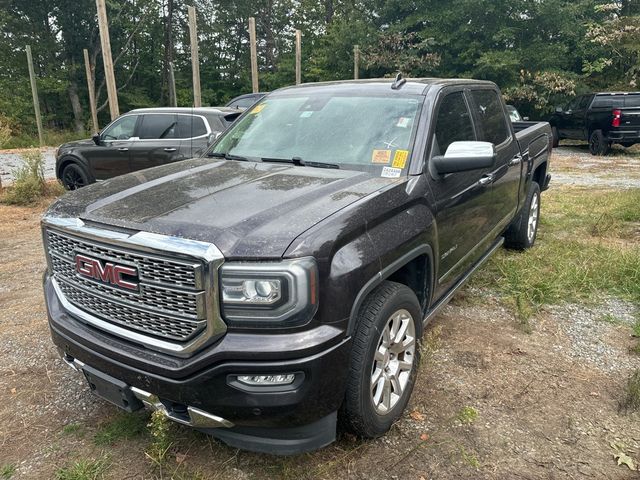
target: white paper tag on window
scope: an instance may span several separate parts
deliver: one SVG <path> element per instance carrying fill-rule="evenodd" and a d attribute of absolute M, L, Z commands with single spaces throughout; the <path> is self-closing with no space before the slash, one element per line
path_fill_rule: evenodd
<path fill-rule="evenodd" d="M 388 167 L 383 167 L 381 175 L 381 177 L 388 178 L 399 178 L 401 174 L 402 170 L 402 169 L 398 168 Z"/>
<path fill-rule="evenodd" d="M 411 119 L 407 117 L 400 117 L 398 121 L 396 126 L 398 127 L 405 128 L 409 127 Z"/>

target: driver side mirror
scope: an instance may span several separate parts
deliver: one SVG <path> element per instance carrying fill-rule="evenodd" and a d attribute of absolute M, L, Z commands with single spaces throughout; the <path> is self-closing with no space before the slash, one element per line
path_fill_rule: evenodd
<path fill-rule="evenodd" d="M 207 144 L 210 145 L 211 145 L 221 136 L 222 132 L 214 132 L 210 133 L 207 140 Z"/>
<path fill-rule="evenodd" d="M 101 137 L 99 133 L 97 133 L 92 136 L 92 139 L 96 145 L 100 145 L 101 141 Z"/>
<path fill-rule="evenodd" d="M 495 163 L 496 155 L 494 143 L 479 141 L 458 141 L 450 144 L 443 156 L 436 156 L 432 158 L 432 163 L 437 173 L 441 175 L 445 174 L 475 170 L 492 167 Z"/>

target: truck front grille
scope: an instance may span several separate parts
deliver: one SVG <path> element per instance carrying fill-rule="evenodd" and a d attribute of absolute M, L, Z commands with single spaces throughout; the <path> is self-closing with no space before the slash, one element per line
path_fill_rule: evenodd
<path fill-rule="evenodd" d="M 197 260 L 178 260 L 86 239 L 48 228 L 45 233 L 50 266 L 60 290 L 68 302 L 81 310 L 106 322 L 151 336 L 177 342 L 186 342 L 201 333 L 207 327 L 206 303 L 202 263 Z M 126 290 L 79 274 L 76 269 L 76 257 L 79 254 L 107 262 L 135 267 L 138 274 L 138 290 Z"/>

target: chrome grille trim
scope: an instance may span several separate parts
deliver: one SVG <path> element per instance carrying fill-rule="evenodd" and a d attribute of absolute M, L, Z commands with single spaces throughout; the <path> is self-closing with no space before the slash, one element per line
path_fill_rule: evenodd
<path fill-rule="evenodd" d="M 82 220 L 45 217 L 42 222 L 43 237 L 51 281 L 61 304 L 71 315 L 84 322 L 113 334 L 155 350 L 181 357 L 186 357 L 224 334 L 226 326 L 220 315 L 218 300 L 217 271 L 225 259 L 214 244 L 144 232 L 130 234 L 87 225 Z M 79 250 L 97 258 L 135 265 L 138 269 L 140 280 L 140 292 L 125 291 L 75 274 L 74 253 Z M 170 283 L 171 276 L 162 276 L 163 264 L 182 271 L 177 282 Z"/>

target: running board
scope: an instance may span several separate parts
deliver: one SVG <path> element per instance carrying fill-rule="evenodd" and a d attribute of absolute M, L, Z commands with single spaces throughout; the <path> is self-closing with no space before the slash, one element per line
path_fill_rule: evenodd
<path fill-rule="evenodd" d="M 437 315 L 442 308 L 446 306 L 457 291 L 469 278 L 472 274 L 488 260 L 495 251 L 503 245 L 504 241 L 504 237 L 500 237 L 492 247 L 476 263 L 449 291 L 445 296 L 441 298 L 427 314 L 423 320 L 423 327 L 426 327 L 429 322 Z"/>

